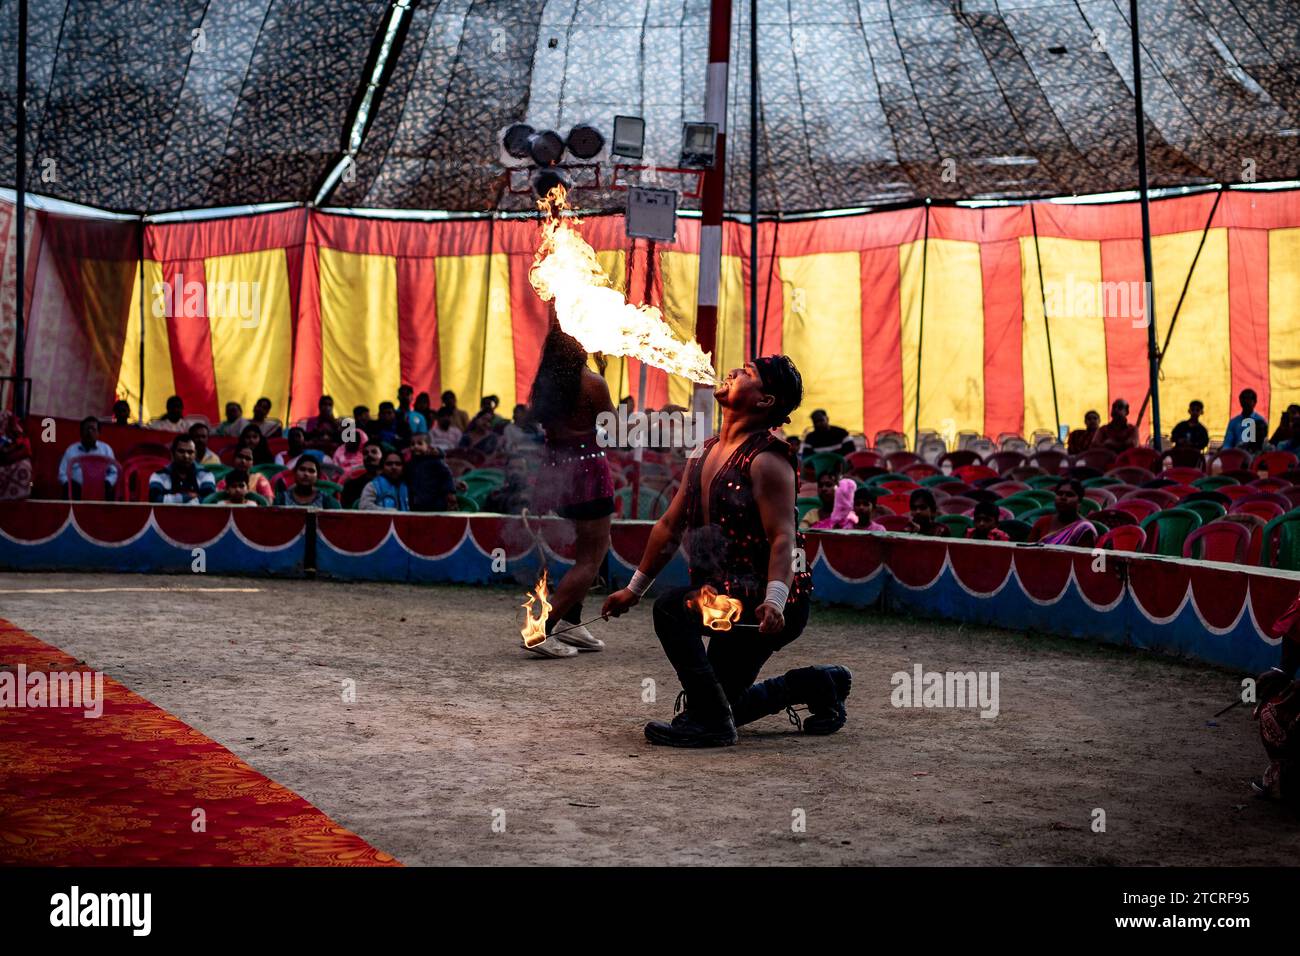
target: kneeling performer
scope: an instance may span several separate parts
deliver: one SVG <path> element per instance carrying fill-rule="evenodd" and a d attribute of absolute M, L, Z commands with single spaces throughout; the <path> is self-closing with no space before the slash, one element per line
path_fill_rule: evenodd
<path fill-rule="evenodd" d="M 811 575 L 805 570 L 794 572 L 793 550 L 803 544 L 796 528 L 797 463 L 789 445 L 770 430 L 786 422 L 802 400 L 802 377 L 788 356 L 763 357 L 733 371 L 714 393 L 723 413 L 720 431 L 692 461 L 673 501 L 653 529 L 639 567 L 627 587 L 609 596 L 602 611 L 616 617 L 633 608 L 677 549 L 686 530 L 691 585 L 666 592 L 654 602 L 654 627 L 686 695 L 686 708 L 669 723 L 651 722 L 644 728 L 647 739 L 656 744 L 683 747 L 729 746 L 737 741 L 736 727 L 803 703 L 811 710 L 800 726 L 808 734 L 834 734 L 846 721 L 844 702 L 850 691 L 851 672 L 840 666 L 807 666 L 755 684 L 766 659 L 802 634 L 810 614 Z M 743 603 L 741 622 L 759 626 L 712 632 L 707 652 L 702 641 L 706 628 L 692 601 L 704 584 Z"/>

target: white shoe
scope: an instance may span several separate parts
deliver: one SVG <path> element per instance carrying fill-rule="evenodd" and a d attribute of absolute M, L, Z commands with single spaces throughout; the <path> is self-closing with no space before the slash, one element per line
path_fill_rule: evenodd
<path fill-rule="evenodd" d="M 593 636 L 585 625 L 574 626 L 553 635 L 554 638 L 581 650 L 598 651 L 604 649 L 605 643 L 601 640 Z"/>
<path fill-rule="evenodd" d="M 579 653 L 576 648 L 563 644 L 556 638 L 548 636 L 545 640 L 532 646 L 524 645 L 525 649 L 542 657 L 555 658 L 562 658 L 575 656 Z"/>

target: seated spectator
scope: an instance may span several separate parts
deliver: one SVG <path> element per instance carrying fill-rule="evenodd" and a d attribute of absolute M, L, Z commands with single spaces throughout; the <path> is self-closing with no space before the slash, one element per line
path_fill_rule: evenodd
<path fill-rule="evenodd" d="M 412 435 L 411 456 L 406 465 L 404 475 L 411 511 L 431 512 L 436 511 L 456 511 L 457 505 L 454 478 L 444 462 L 441 454 L 432 447 L 427 432 Z"/>
<path fill-rule="evenodd" d="M 1086 450 L 1091 446 L 1100 427 L 1100 414 L 1094 410 L 1089 410 L 1085 415 L 1085 428 L 1071 431 L 1067 436 L 1066 451 L 1068 455 L 1076 455 Z"/>
<path fill-rule="evenodd" d="M 196 462 L 200 465 L 221 464 L 219 456 L 208 447 L 209 427 L 201 422 L 195 422 L 188 428 L 188 433 L 193 440 L 195 445 Z"/>
<path fill-rule="evenodd" d="M 1244 389 L 1238 397 L 1242 413 L 1231 418 L 1227 426 L 1222 446 L 1223 449 L 1240 448 L 1253 454 L 1258 453 L 1262 448 L 1267 435 L 1267 419 L 1255 412 L 1257 397 L 1253 389 Z"/>
<path fill-rule="evenodd" d="M 396 510 L 405 512 L 410 510 L 408 489 L 403 480 L 404 465 L 401 454 L 395 451 L 388 451 L 383 456 L 381 472 L 366 485 L 361 494 L 358 504 L 358 510 Z"/>
<path fill-rule="evenodd" d="M 469 431 L 464 433 L 460 443 L 461 447 L 478 451 L 488 457 L 496 451 L 500 438 L 491 428 L 492 412 L 481 412 L 472 419 Z"/>
<path fill-rule="evenodd" d="M 988 501 L 979 501 L 973 510 L 973 526 L 966 531 L 965 538 L 975 540 L 1010 541 L 1009 535 L 997 527 L 1000 515 L 999 507 L 995 503 Z"/>
<path fill-rule="evenodd" d="M 1125 450 L 1138 446 L 1138 435 L 1136 427 L 1126 421 L 1129 410 L 1128 403 L 1120 397 L 1111 404 L 1111 420 L 1105 425 L 1099 428 L 1094 436 L 1090 447 L 1104 448 L 1118 455 Z"/>
<path fill-rule="evenodd" d="M 188 431 L 188 424 L 184 418 L 183 400 L 178 396 L 174 395 L 167 399 L 166 406 L 166 412 L 163 417 L 151 420 L 147 426 L 151 429 L 178 432 Z"/>
<path fill-rule="evenodd" d="M 74 459 L 86 455 L 101 455 L 110 459 L 116 459 L 111 447 L 99 439 L 99 423 L 97 417 L 89 416 L 80 421 L 80 441 L 70 446 L 65 452 L 58 467 L 57 477 L 64 497 L 68 497 L 70 487 L 72 499 L 80 500 L 82 495 L 82 470 L 80 464 L 73 464 Z M 109 465 L 104 478 L 104 496 L 111 500 L 118 475 L 117 465 Z"/>
<path fill-rule="evenodd" d="M 241 405 L 237 402 L 226 402 L 225 409 L 225 420 L 214 430 L 216 435 L 226 437 L 238 437 L 248 423 L 243 417 Z"/>
<path fill-rule="evenodd" d="M 250 491 L 250 476 L 248 472 L 241 469 L 235 469 L 229 472 L 226 476 L 217 492 L 218 498 L 217 503 L 233 506 L 258 506 L 270 503 L 268 499 L 258 500 L 255 493 Z"/>
<path fill-rule="evenodd" d="M 813 426 L 804 438 L 803 454 L 822 452 L 832 452 L 844 455 L 852 453 L 855 447 L 846 430 L 840 427 L 831 425 L 826 410 L 818 409 L 811 414 Z"/>
<path fill-rule="evenodd" d="M 1270 443 L 1275 449 L 1295 452 L 1300 446 L 1300 405 L 1290 404 L 1281 417 L 1278 428 L 1270 439 Z"/>
<path fill-rule="evenodd" d="M 370 416 L 370 409 L 364 405 L 359 405 L 353 407 L 352 418 L 354 423 L 358 431 L 362 433 L 358 436 L 363 446 L 366 442 L 370 440 L 370 431 L 373 425 Z"/>
<path fill-rule="evenodd" d="M 827 470 L 818 478 L 817 487 L 819 506 L 808 510 L 800 522 L 800 528 L 806 530 L 812 528 L 814 524 L 833 514 L 839 476 Z"/>
<path fill-rule="evenodd" d="M 397 414 L 393 402 L 380 402 L 378 409 L 378 419 L 371 434 L 373 439 L 394 448 L 401 447 L 402 441 L 398 426 Z"/>
<path fill-rule="evenodd" d="M 461 430 L 454 425 L 454 415 L 444 407 L 439 410 L 434 428 L 430 430 L 429 435 L 432 446 L 444 452 L 461 446 L 462 434 Z"/>
<path fill-rule="evenodd" d="M 294 426 L 289 429 L 287 437 L 288 447 L 285 451 L 278 453 L 275 457 L 274 462 L 292 470 L 296 465 L 298 459 L 306 450 L 306 430 L 299 426 Z"/>
<path fill-rule="evenodd" d="M 1079 506 L 1084 497 L 1084 488 L 1078 480 L 1066 478 L 1056 485 L 1055 514 L 1043 516 L 1034 523 L 1028 536 L 1028 541 L 1057 545 L 1069 545 L 1088 548 L 1093 547 L 1098 536 L 1096 527 L 1080 515 Z"/>
<path fill-rule="evenodd" d="M 271 482 L 264 474 L 253 471 L 255 464 L 253 448 L 248 445 L 242 444 L 237 446 L 232 456 L 233 470 L 242 471 L 248 474 L 250 491 L 266 499 L 268 505 L 274 498 L 274 492 Z M 217 490 L 225 490 L 229 477 L 228 473 L 226 478 L 217 484 Z M 261 438 L 260 432 L 253 431 Z"/>
<path fill-rule="evenodd" d="M 785 439 L 790 448 L 796 462 L 798 464 L 801 449 L 802 449 L 803 442 L 801 438 L 797 436 L 790 436 Z"/>
<path fill-rule="evenodd" d="M 937 503 L 932 492 L 926 488 L 920 488 L 912 491 L 909 498 L 910 522 L 905 531 L 909 533 L 940 537 L 950 536 L 950 532 L 947 526 L 937 521 Z"/>
<path fill-rule="evenodd" d="M 124 400 L 116 400 L 112 408 L 111 418 L 108 423 L 124 427 L 129 427 L 130 423 L 130 408 L 129 403 Z"/>
<path fill-rule="evenodd" d="M 151 503 L 185 504 L 200 503 L 202 499 L 216 490 L 216 483 L 212 474 L 196 467 L 194 441 L 186 434 L 175 436 L 171 445 L 172 461 L 168 466 L 154 473 L 149 481 L 149 499 Z"/>
<path fill-rule="evenodd" d="M 337 509 L 342 506 L 333 496 L 326 493 L 317 487 L 319 475 L 319 464 L 313 457 L 303 455 L 299 457 L 293 469 L 294 481 L 292 485 L 284 488 L 276 494 L 274 502 L 277 507 L 299 507 L 328 509 Z"/>
<path fill-rule="evenodd" d="M 416 397 L 414 403 L 414 410 L 420 414 L 426 422 L 432 424 L 436 417 L 436 411 L 432 408 L 430 396 L 427 392 L 421 392 Z"/>
<path fill-rule="evenodd" d="M 241 432 L 239 436 L 239 444 L 250 449 L 252 453 L 255 465 L 275 464 L 274 458 L 263 432 L 257 424 L 250 422 Z"/>
<path fill-rule="evenodd" d="M 528 459 L 519 455 L 510 458 L 507 464 L 505 484 L 491 492 L 484 501 L 484 509 L 489 512 L 504 514 L 520 514 L 530 506 L 530 472 Z"/>
<path fill-rule="evenodd" d="M 500 399 L 495 395 L 487 395 L 482 398 L 480 406 L 480 414 L 487 413 L 491 416 L 491 427 L 498 432 L 508 423 L 506 419 L 497 414 L 497 410 L 500 404 Z"/>
<path fill-rule="evenodd" d="M 18 417 L 8 410 L 0 410 L 0 500 L 17 500 L 30 498 L 33 474 L 30 443 L 24 432 Z"/>
<path fill-rule="evenodd" d="M 331 396 L 323 395 L 318 399 L 318 414 L 307 419 L 304 426 L 307 436 L 313 440 L 328 441 L 338 441 L 340 425 L 333 412 L 334 403 Z"/>
<path fill-rule="evenodd" d="M 543 441 L 543 437 L 536 423 L 531 420 L 527 404 L 517 404 L 514 408 L 512 421 L 506 424 L 502 431 L 502 449 L 508 454 L 523 452 L 528 453 L 540 450 Z"/>
<path fill-rule="evenodd" d="M 441 398 L 442 404 L 438 412 L 446 410 L 451 414 L 452 425 L 463 434 L 469 428 L 469 416 L 464 410 L 457 407 L 457 397 L 453 391 L 443 391 Z"/>
<path fill-rule="evenodd" d="M 859 487 L 854 493 L 854 512 L 857 517 L 857 530 L 864 531 L 886 531 L 885 527 L 876 520 L 877 514 L 876 494 L 870 489 Z"/>
<path fill-rule="evenodd" d="M 380 443 L 372 441 L 365 444 L 362 453 L 362 471 L 346 479 L 343 484 L 340 499 L 344 508 L 354 508 L 367 484 L 380 473 L 384 450 Z"/>
<path fill-rule="evenodd" d="M 335 450 L 332 456 L 333 462 L 346 473 L 360 467 L 363 463 L 362 449 L 368 441 L 366 433 L 358 426 L 348 423 L 342 428 L 342 437 L 352 439 L 342 441 Z"/>
<path fill-rule="evenodd" d="M 412 407 L 413 388 L 408 385 L 402 385 L 398 392 L 397 418 L 399 423 L 399 428 L 404 429 L 405 433 L 402 437 L 408 444 L 411 436 L 415 434 L 428 432 L 429 428 L 428 420 L 420 413 Z"/>
<path fill-rule="evenodd" d="M 818 521 L 811 526 L 815 529 L 851 529 L 857 525 L 857 517 L 854 507 L 854 498 L 858 485 L 852 478 L 841 478 L 835 486 L 832 511 L 829 516 Z"/>
<path fill-rule="evenodd" d="M 1203 402 L 1194 399 L 1188 406 L 1188 418 L 1178 423 L 1174 428 L 1171 434 L 1171 439 L 1175 446 L 1191 448 L 1204 452 L 1209 443 L 1208 431 L 1200 422 L 1200 418 L 1204 411 Z"/>
<path fill-rule="evenodd" d="M 272 406 L 270 398 L 262 397 L 255 403 L 253 416 L 250 423 L 256 426 L 266 438 L 276 437 L 281 433 L 282 424 L 279 420 L 269 417 Z"/>

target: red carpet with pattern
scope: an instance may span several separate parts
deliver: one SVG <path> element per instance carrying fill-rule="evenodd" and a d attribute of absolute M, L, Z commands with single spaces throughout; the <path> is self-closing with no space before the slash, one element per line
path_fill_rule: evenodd
<path fill-rule="evenodd" d="M 0 703 L 0 865 L 209 866 L 394 866 L 400 864 L 324 814 L 295 793 L 260 774 L 233 753 L 105 675 L 102 716 L 88 719 L 81 709 L 17 708 Z M 85 670 L 72 657 L 0 619 L 0 671 L 35 673 Z"/>

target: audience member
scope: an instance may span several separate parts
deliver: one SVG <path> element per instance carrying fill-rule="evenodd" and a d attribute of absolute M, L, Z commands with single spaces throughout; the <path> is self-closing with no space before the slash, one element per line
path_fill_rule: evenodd
<path fill-rule="evenodd" d="M 404 476 L 411 512 L 457 511 L 455 484 L 454 478 L 444 462 L 441 453 L 434 449 L 427 433 L 412 435 L 411 456 L 405 467 Z"/>
<path fill-rule="evenodd" d="M 1085 415 L 1085 428 L 1071 431 L 1067 437 L 1066 452 L 1070 455 L 1077 455 L 1091 447 L 1100 425 L 1100 414 L 1094 410 L 1089 410 Z"/>
<path fill-rule="evenodd" d="M 214 503 L 219 503 L 234 506 L 257 506 L 269 504 L 270 500 L 263 497 L 259 500 L 259 496 L 250 490 L 251 478 L 249 473 L 241 469 L 234 469 L 225 476 L 216 493 L 218 497 Z"/>
<path fill-rule="evenodd" d="M 341 503 L 346 509 L 355 507 L 364 489 L 374 477 L 380 474 L 384 451 L 380 443 L 372 441 L 366 444 L 362 451 L 362 470 L 345 479 L 340 496 Z"/>
<path fill-rule="evenodd" d="M 274 492 L 270 480 L 262 473 L 252 471 L 255 466 L 254 452 L 253 448 L 245 444 L 241 444 L 236 447 L 232 455 L 233 470 L 242 471 L 248 474 L 250 491 L 264 498 L 268 504 L 274 499 Z M 225 478 L 217 484 L 217 490 L 226 490 L 229 473 Z M 254 427 L 254 432 L 260 440 L 261 436 Z"/>
<path fill-rule="evenodd" d="M 480 412 L 472 420 L 469 431 L 464 434 L 461 439 L 461 447 L 477 451 L 486 456 L 490 456 L 496 451 L 499 441 L 499 437 L 491 426 L 491 412 Z"/>
<path fill-rule="evenodd" d="M 30 441 L 25 435 L 19 418 L 8 410 L 0 410 L 0 500 L 20 500 L 30 497 L 33 475 Z"/>
<path fill-rule="evenodd" d="M 289 429 L 287 436 L 288 448 L 276 455 L 274 461 L 288 469 L 293 469 L 296 465 L 298 459 L 306 450 L 306 430 L 299 426 L 294 426 Z"/>
<path fill-rule="evenodd" d="M 429 430 L 429 424 L 426 418 L 412 407 L 412 400 L 413 388 L 408 385 L 402 385 L 399 389 L 397 415 L 400 429 L 404 429 L 403 439 L 406 444 L 414 434 L 424 433 Z"/>
<path fill-rule="evenodd" d="M 1090 548 L 1094 546 L 1097 536 L 1096 527 L 1080 516 L 1080 504 L 1085 496 L 1082 484 L 1077 479 L 1065 478 L 1056 485 L 1055 513 L 1041 517 L 1033 524 L 1027 541 L 1056 545 L 1067 545 Z"/>
<path fill-rule="evenodd" d="M 124 427 L 129 427 L 130 423 L 130 404 L 124 400 L 116 400 L 112 408 L 111 416 L 109 423 Z"/>
<path fill-rule="evenodd" d="M 937 521 L 937 503 L 932 492 L 926 488 L 919 488 L 912 491 L 909 498 L 910 522 L 905 530 L 909 533 L 947 538 L 951 533 L 947 526 Z"/>
<path fill-rule="evenodd" d="M 358 504 L 358 510 L 395 510 L 405 512 L 410 510 L 408 489 L 403 480 L 404 465 L 401 454 L 395 451 L 384 452 L 381 472 L 366 485 L 361 494 Z"/>
<path fill-rule="evenodd" d="M 1275 449 L 1295 452 L 1300 446 L 1300 405 L 1290 404 L 1282 416 L 1277 429 L 1269 441 Z"/>
<path fill-rule="evenodd" d="M 806 530 L 811 528 L 816 523 L 833 514 L 835 501 L 835 497 L 839 476 L 828 470 L 817 479 L 817 493 L 819 500 L 819 505 L 807 511 L 800 523 L 800 528 Z"/>
<path fill-rule="evenodd" d="M 854 493 L 854 512 L 857 517 L 857 529 L 861 531 L 884 531 L 887 529 L 877 520 L 877 501 L 875 492 L 869 488 L 859 487 Z"/>
<path fill-rule="evenodd" d="M 804 439 L 804 453 L 831 452 L 846 455 L 854 451 L 855 447 L 846 430 L 838 426 L 831 425 L 826 410 L 818 409 L 811 414 L 813 426 Z"/>
<path fill-rule="evenodd" d="M 463 433 L 469 426 L 469 416 L 464 410 L 457 407 L 457 397 L 453 391 L 448 390 L 443 392 L 441 396 L 442 404 L 440 412 L 445 409 L 450 412 L 453 426 Z"/>
<path fill-rule="evenodd" d="M 436 410 L 432 408 L 430 396 L 427 392 L 421 392 L 415 397 L 414 408 L 424 419 L 427 423 L 432 424 L 436 416 Z"/>
<path fill-rule="evenodd" d="M 499 431 L 507 424 L 507 420 L 497 414 L 497 410 L 500 404 L 500 399 L 495 395 L 487 395 L 482 398 L 480 406 L 480 413 L 488 413 L 490 416 L 492 429 Z"/>
<path fill-rule="evenodd" d="M 454 414 L 443 406 L 438 412 L 434 428 L 429 433 L 431 444 L 436 448 L 444 452 L 461 446 L 462 431 L 453 424 L 455 419 Z"/>
<path fill-rule="evenodd" d="M 220 464 L 220 457 L 208 447 L 209 427 L 201 422 L 194 422 L 188 429 L 189 436 L 194 440 L 195 448 L 196 462 L 201 465 L 214 464 Z"/>
<path fill-rule="evenodd" d="M 1009 541 L 1009 535 L 997 527 L 1000 516 L 1000 511 L 998 505 L 989 501 L 979 501 L 973 510 L 973 526 L 964 533 L 966 538 L 976 540 Z"/>
<path fill-rule="evenodd" d="M 524 453 L 534 453 L 541 450 L 543 437 L 536 423 L 532 421 L 527 404 L 518 404 L 514 407 L 512 420 L 502 429 L 503 449 L 507 454 Z"/>
<path fill-rule="evenodd" d="M 237 402 L 230 401 L 225 404 L 225 420 L 217 426 L 214 433 L 219 436 L 228 437 L 238 437 L 249 422 L 242 416 L 242 406 Z"/>
<path fill-rule="evenodd" d="M 340 508 L 340 503 L 331 495 L 316 487 L 319 476 L 319 464 L 315 458 L 303 455 L 298 458 L 293 469 L 293 484 L 282 489 L 275 495 L 275 506 L 316 508 L 329 510 Z"/>
<path fill-rule="evenodd" d="M 1249 388 L 1242 391 L 1239 396 L 1241 413 L 1231 418 L 1225 431 L 1225 436 L 1221 447 L 1225 449 L 1240 448 L 1253 454 L 1261 451 L 1267 435 L 1267 419 L 1255 412 L 1257 397 L 1254 390 Z"/>
<path fill-rule="evenodd" d="M 484 503 L 485 511 L 503 514 L 521 514 L 530 504 L 530 472 L 528 459 L 520 455 L 515 455 L 509 459 L 506 471 L 506 482 L 488 495 Z"/>
<path fill-rule="evenodd" d="M 343 429 L 343 435 L 352 437 L 350 441 L 342 441 L 334 451 L 332 457 L 333 462 L 346 473 L 361 466 L 363 462 L 362 449 L 368 440 L 365 431 L 356 426 L 348 426 Z"/>
<path fill-rule="evenodd" d="M 1099 428 L 1093 438 L 1091 447 L 1104 448 L 1118 455 L 1125 450 L 1138 446 L 1138 435 L 1136 427 L 1126 421 L 1129 410 L 1128 403 L 1122 398 L 1118 398 L 1111 405 L 1111 420 L 1105 425 Z"/>
<path fill-rule="evenodd" d="M 1188 410 L 1188 418 L 1178 423 L 1174 428 L 1171 434 L 1171 439 L 1174 445 L 1204 451 L 1209 443 L 1208 431 L 1199 421 L 1204 412 L 1203 402 L 1194 400 L 1189 403 Z"/>
<path fill-rule="evenodd" d="M 97 417 L 89 416 L 80 422 L 80 441 L 67 448 L 58 467 L 57 477 L 64 497 L 69 497 L 69 489 L 74 500 L 81 500 L 83 473 L 80 463 L 74 463 L 76 458 L 87 455 L 99 455 L 115 461 L 113 449 L 99 438 L 99 423 Z M 104 498 L 112 499 L 118 473 L 117 465 L 113 463 L 109 465 L 104 477 Z"/>
<path fill-rule="evenodd" d="M 304 429 L 308 437 L 313 440 L 328 441 L 339 441 L 339 423 L 333 412 L 334 403 L 331 396 L 323 395 L 318 399 L 318 414 L 307 419 L 304 425 Z"/>
<path fill-rule="evenodd" d="M 378 418 L 371 433 L 373 438 L 392 448 L 401 447 L 402 443 L 395 406 L 392 402 L 384 401 L 378 405 Z"/>
<path fill-rule="evenodd" d="M 173 395 L 166 400 L 166 412 L 163 417 L 151 420 L 147 426 L 151 429 L 176 432 L 187 432 L 188 424 L 184 418 L 183 400 L 178 395 Z"/>
<path fill-rule="evenodd" d="M 282 431 L 282 423 L 277 419 L 269 417 L 272 406 L 270 398 L 262 397 L 255 403 L 253 416 L 250 423 L 258 427 L 265 438 L 277 437 Z"/>
<path fill-rule="evenodd" d="M 835 487 L 832 511 L 828 517 L 821 519 L 811 526 L 815 529 L 851 529 L 857 525 L 857 516 L 854 509 L 854 496 L 857 489 L 857 482 L 850 478 L 841 478 Z"/>
<path fill-rule="evenodd" d="M 256 423 L 250 422 L 241 432 L 239 436 L 239 444 L 250 449 L 252 453 L 255 465 L 274 464 L 275 459 L 266 440 L 264 434 Z"/>
<path fill-rule="evenodd" d="M 187 433 L 174 437 L 171 446 L 172 461 L 168 466 L 154 473 L 149 481 L 149 500 L 153 503 L 184 504 L 197 503 L 216 490 L 216 481 L 211 473 L 196 467 L 194 442 Z"/>

